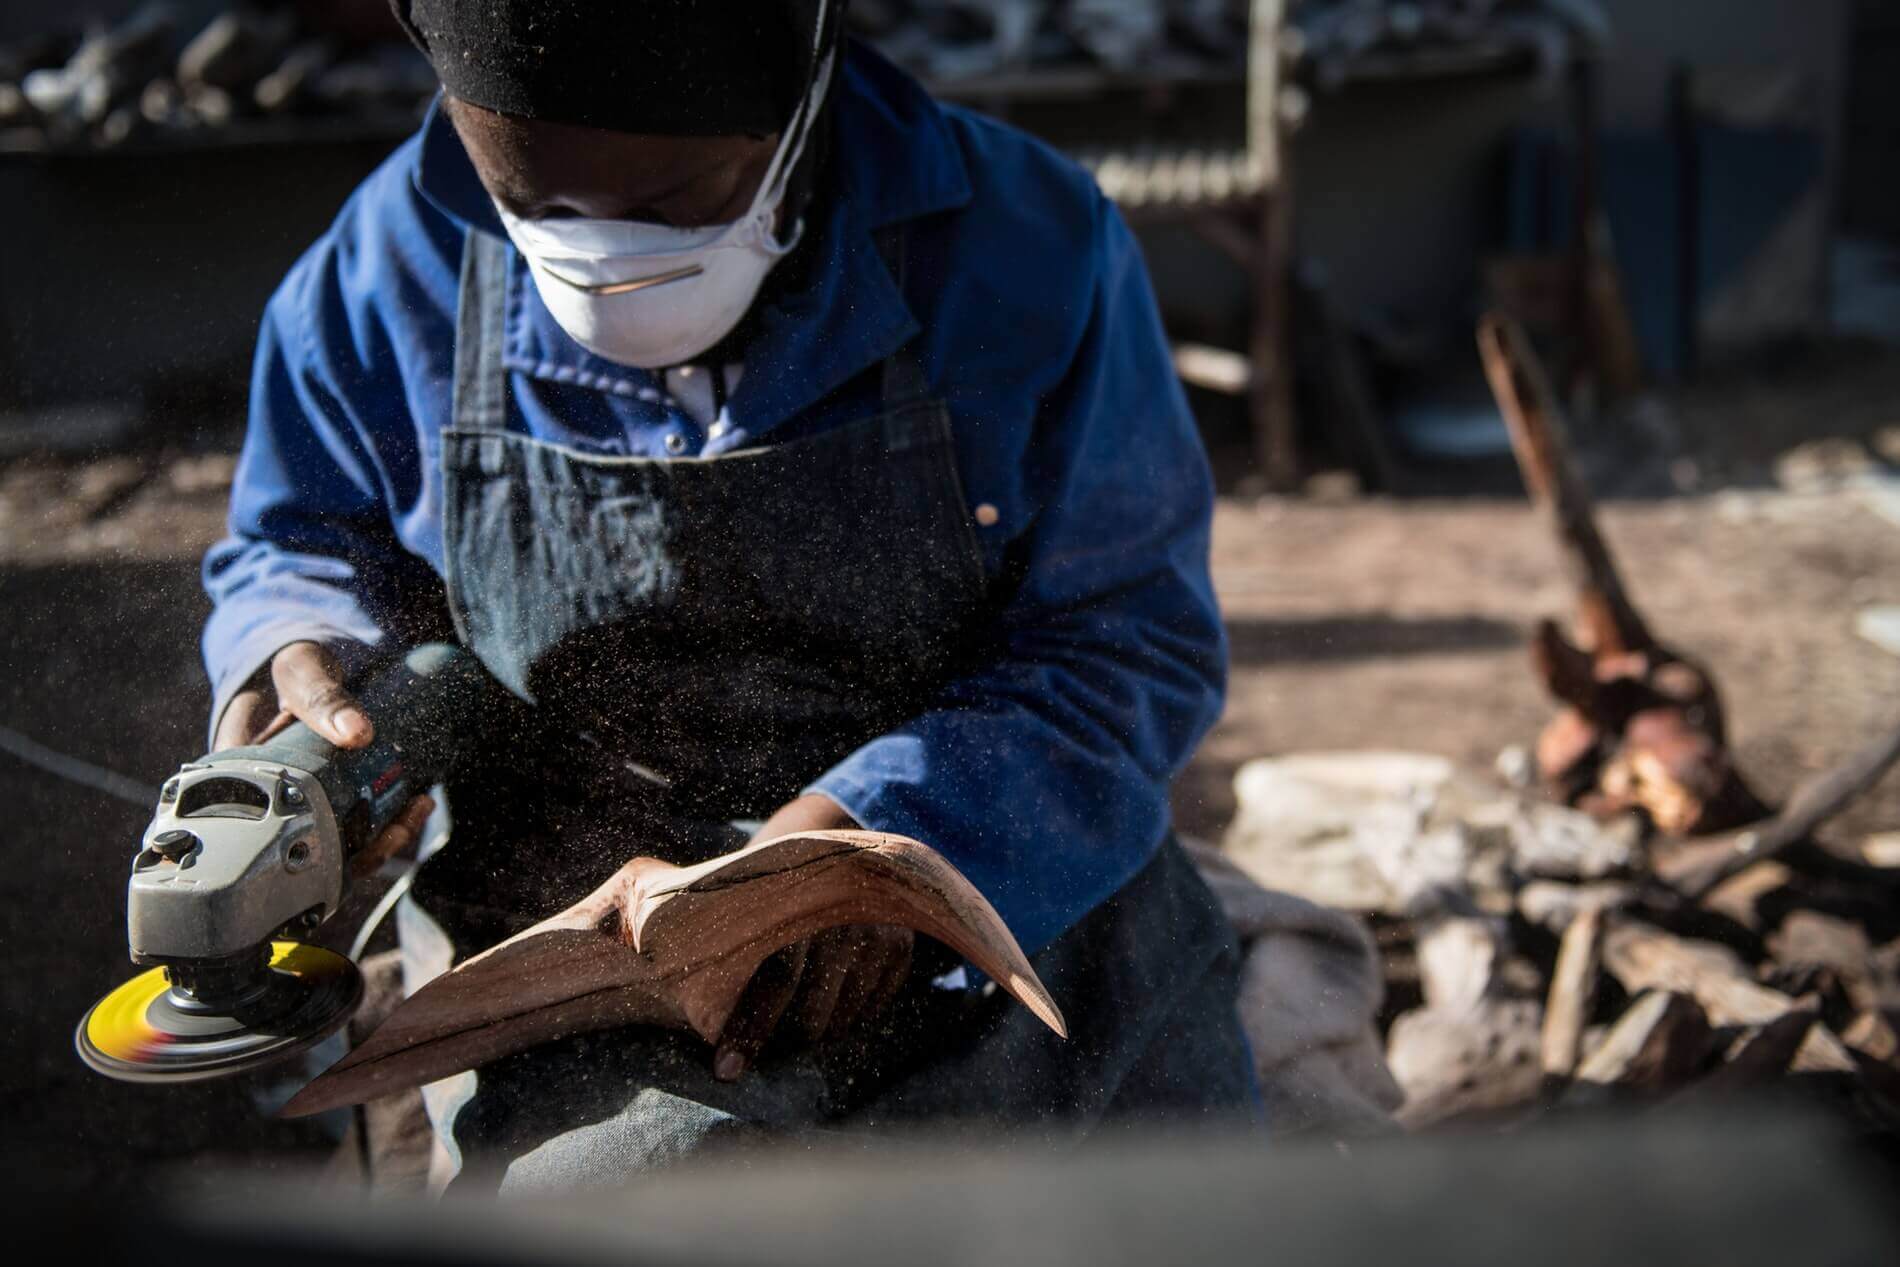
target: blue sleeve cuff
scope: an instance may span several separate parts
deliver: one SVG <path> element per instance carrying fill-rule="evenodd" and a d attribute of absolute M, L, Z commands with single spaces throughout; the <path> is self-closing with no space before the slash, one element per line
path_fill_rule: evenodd
<path fill-rule="evenodd" d="M 1063 782 L 1058 746 L 1036 720 L 1011 712 L 952 709 L 923 714 L 907 727 L 867 743 L 806 787 L 805 791 L 829 796 L 866 828 L 915 838 L 941 852 L 991 903 L 1024 950 L 1032 955 L 1060 936 L 1125 883 L 1152 855 L 1167 831 L 1165 801 L 1130 788 L 1109 797 L 1051 795 L 1048 785 Z"/>

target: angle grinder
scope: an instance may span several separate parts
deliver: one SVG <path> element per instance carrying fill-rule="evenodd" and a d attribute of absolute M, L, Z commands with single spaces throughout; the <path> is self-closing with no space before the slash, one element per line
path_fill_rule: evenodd
<path fill-rule="evenodd" d="M 362 995 L 362 978 L 352 960 L 306 940 L 343 905 L 351 877 L 350 857 L 373 841 L 416 795 L 441 779 L 460 759 L 499 688 L 473 656 L 459 646 L 422 645 L 371 675 L 356 695 L 375 724 L 375 740 L 363 750 L 339 750 L 299 722 L 263 743 L 213 753 L 186 764 L 166 782 L 131 868 L 126 926 L 132 962 L 153 967 L 100 999 L 79 1023 L 74 1042 L 84 1063 L 105 1076 L 132 1082 L 183 1082 L 232 1075 L 302 1051 L 336 1031 L 354 1011 Z"/>

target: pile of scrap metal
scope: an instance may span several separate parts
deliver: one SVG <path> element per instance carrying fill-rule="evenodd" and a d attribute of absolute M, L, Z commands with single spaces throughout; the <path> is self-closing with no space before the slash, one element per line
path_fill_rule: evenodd
<path fill-rule="evenodd" d="M 200 27 L 187 26 L 177 5 L 154 0 L 114 26 L 57 32 L 0 49 L 0 150 L 105 149 L 152 138 L 207 134 L 257 120 L 297 116 L 399 120 L 416 116 L 435 90 L 435 80 L 423 58 L 377 23 L 326 15 L 321 6 L 235 5 Z M 355 6 L 338 6 L 339 13 L 353 14 Z"/>
<path fill-rule="evenodd" d="M 1119 74 L 1234 73 L 1244 68 L 1249 0 L 852 0 L 851 19 L 854 30 L 924 80 L 941 85 L 974 78 L 1054 68 L 1091 68 Z"/>
<path fill-rule="evenodd" d="M 1458 770 L 1440 757 L 1408 753 L 1304 754 L 1249 763 L 1235 780 L 1239 811 L 1222 853 L 1260 884 L 1363 916 L 1374 928 L 1385 962 L 1385 1059 L 1405 1098 L 1396 1116 L 1412 1129 L 1453 1121 L 1511 1121 L 1609 1104 L 1694 1108 L 1735 1093 L 1814 1094 L 1869 1132 L 1900 1139 L 1900 864 L 1887 833 L 1859 845 L 1821 841 L 1819 831 L 1900 761 L 1900 724 L 1795 788 L 1778 809 L 1755 794 L 1727 750 L 1719 695 L 1710 671 L 1656 641 L 1633 608 L 1567 454 L 1559 408 L 1523 331 L 1494 316 L 1480 330 L 1480 350 L 1533 497 L 1546 511 L 1578 587 L 1577 646 L 1550 621 L 1533 638 L 1532 662 L 1562 708 L 1535 749 L 1499 763 L 1507 782 Z"/>
<path fill-rule="evenodd" d="M 1427 72 L 1438 54 L 1488 53 L 1496 57 L 1529 56 L 1546 74 L 1564 65 L 1576 48 L 1598 48 L 1609 39 L 1609 23 L 1597 0 L 1308 0 L 1293 7 L 1281 39 L 1283 52 L 1298 79 L 1322 90 L 1333 91 L 1359 78 L 1402 74 L 1409 68 Z"/>

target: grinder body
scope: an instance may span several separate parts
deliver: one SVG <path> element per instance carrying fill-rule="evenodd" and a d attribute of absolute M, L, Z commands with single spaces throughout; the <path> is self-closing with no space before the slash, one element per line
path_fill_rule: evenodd
<path fill-rule="evenodd" d="M 412 798 L 445 775 L 467 747 L 496 686 L 469 652 L 440 642 L 417 648 L 370 677 L 357 696 L 374 723 L 376 737 L 366 749 L 339 750 L 299 721 L 265 743 L 217 752 L 187 764 L 166 783 L 134 863 L 128 892 L 127 939 L 133 961 L 142 964 L 211 962 L 255 951 L 281 930 L 308 932 L 336 912 L 348 891 L 349 857 L 372 841 Z"/>
<path fill-rule="evenodd" d="M 303 1049 L 343 1024 L 361 996 L 361 977 L 346 957 L 300 942 L 341 908 L 349 889 L 352 856 L 369 844 L 414 797 L 451 772 L 487 725 L 504 692 L 466 649 L 439 643 L 419 647 L 366 677 L 356 695 L 375 725 L 375 740 L 362 750 L 339 750 L 299 722 L 264 743 L 213 753 L 185 765 L 166 783 L 133 863 L 128 891 L 127 934 L 131 958 L 152 968 L 105 997 L 82 1019 L 74 1039 L 86 1064 L 112 1078 L 146 1082 L 187 1081 L 241 1072 Z"/>

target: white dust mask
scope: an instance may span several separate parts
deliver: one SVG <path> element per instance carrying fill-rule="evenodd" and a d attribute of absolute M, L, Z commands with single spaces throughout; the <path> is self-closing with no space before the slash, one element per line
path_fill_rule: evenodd
<path fill-rule="evenodd" d="M 800 220 L 781 241 L 774 227 L 789 181 L 828 89 L 835 51 L 820 65 L 812 88 L 787 126 L 747 213 L 732 223 L 688 230 L 641 221 L 570 218 L 523 220 L 497 207 L 508 236 L 527 261 L 538 292 L 554 319 L 576 342 L 597 355 L 623 365 L 655 370 L 688 362 L 706 351 L 733 329 L 754 302 L 768 273 L 797 243 L 804 227 Z"/>

